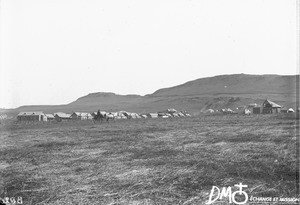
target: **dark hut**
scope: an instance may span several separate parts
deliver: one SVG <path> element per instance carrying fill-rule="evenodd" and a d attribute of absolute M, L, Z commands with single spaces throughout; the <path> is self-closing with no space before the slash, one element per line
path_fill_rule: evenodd
<path fill-rule="evenodd" d="M 262 113 L 265 114 L 280 113 L 280 109 L 283 107 L 279 105 L 267 99 L 266 99 L 263 104 L 262 107 L 263 107 L 262 109 Z"/>

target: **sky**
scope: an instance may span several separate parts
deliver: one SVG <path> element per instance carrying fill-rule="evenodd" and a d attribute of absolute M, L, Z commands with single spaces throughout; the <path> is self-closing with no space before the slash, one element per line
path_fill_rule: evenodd
<path fill-rule="evenodd" d="M 44 105 L 67 104 L 85 95 L 95 92 L 113 92 L 119 94 L 150 94 L 161 88 L 170 87 L 200 78 L 226 74 L 269 74 L 292 75 L 299 73 L 298 47 L 299 23 L 296 0 L 154 0 L 148 1 L 140 0 L 0 0 L 0 108 L 14 108 L 24 105 Z"/>

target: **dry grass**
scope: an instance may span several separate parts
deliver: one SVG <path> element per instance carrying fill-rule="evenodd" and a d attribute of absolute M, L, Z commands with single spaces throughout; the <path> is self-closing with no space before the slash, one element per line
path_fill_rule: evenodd
<path fill-rule="evenodd" d="M 108 124 L 94 124 L 90 122 L 53 124 L 12 124 L 1 127 L 0 136 L 1 140 L 0 149 L 0 197 L 7 196 L 22 196 L 25 204 L 125 204 L 203 204 L 208 198 L 209 191 L 213 185 L 220 187 L 233 185 L 240 182 L 248 185 L 248 193 L 257 196 L 275 196 L 294 197 L 296 193 L 296 143 L 295 130 L 297 122 L 292 118 L 266 115 L 252 116 L 208 116 L 185 118 L 116 121 Z"/>

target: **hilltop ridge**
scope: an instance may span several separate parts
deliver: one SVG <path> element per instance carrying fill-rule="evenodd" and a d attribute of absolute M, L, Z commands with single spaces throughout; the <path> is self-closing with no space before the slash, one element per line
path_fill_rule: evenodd
<path fill-rule="evenodd" d="M 159 96 L 182 95 L 199 95 L 208 94 L 212 95 L 221 94 L 241 94 L 276 93 L 280 94 L 288 92 L 291 93 L 296 93 L 296 87 L 292 85 L 296 85 L 296 76 L 265 75 L 257 75 L 237 74 L 232 75 L 223 75 L 198 79 L 179 85 L 173 87 L 160 89 L 153 93 L 152 96 Z"/>

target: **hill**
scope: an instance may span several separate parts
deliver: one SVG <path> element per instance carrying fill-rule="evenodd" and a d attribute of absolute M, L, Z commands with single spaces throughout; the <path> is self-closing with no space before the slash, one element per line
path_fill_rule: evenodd
<path fill-rule="evenodd" d="M 233 108 L 251 103 L 261 103 L 267 98 L 283 106 L 295 108 L 296 94 L 296 82 L 298 75 L 289 76 L 273 75 L 257 75 L 236 74 L 232 75 L 223 75 L 198 79 L 179 85 L 173 87 L 160 89 L 153 93 L 145 96 L 135 95 L 120 95 L 113 93 L 104 92 L 92 93 L 79 98 L 75 101 L 65 105 L 22 106 L 12 111 L 14 112 L 25 111 L 36 111 L 41 110 L 50 113 L 61 111 L 65 112 L 80 111 L 85 111 L 90 112 L 99 109 L 109 111 L 125 110 L 133 112 L 153 112 L 166 109 L 171 107 L 180 110 L 186 110 L 192 113 L 209 108 L 217 109 L 226 107 Z"/>
<path fill-rule="evenodd" d="M 202 95 L 209 95 L 230 94 L 228 95 L 237 94 L 243 94 L 241 95 L 250 94 L 285 94 L 287 93 L 292 94 L 296 92 L 296 76 L 265 75 L 256 75 L 237 74 L 233 75 L 222 75 L 213 77 L 203 78 L 188 82 L 174 87 L 161 89 L 153 93 L 152 96 L 179 96 Z"/>

